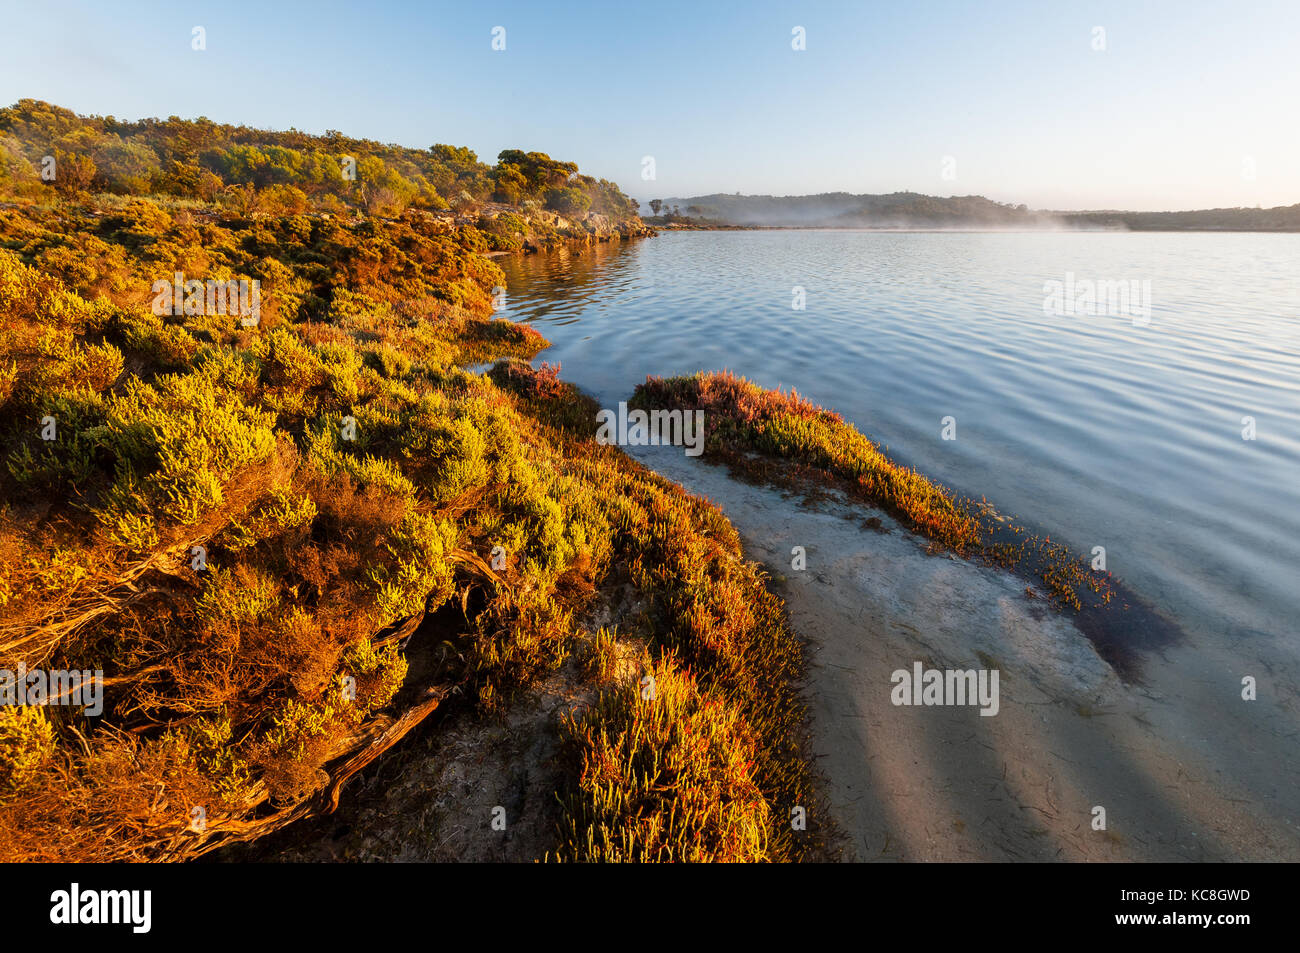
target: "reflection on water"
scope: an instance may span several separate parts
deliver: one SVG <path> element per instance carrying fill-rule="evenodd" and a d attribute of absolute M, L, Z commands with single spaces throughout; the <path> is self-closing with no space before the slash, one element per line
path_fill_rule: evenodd
<path fill-rule="evenodd" d="M 1238 652 L 1242 640 L 1294 672 L 1300 536 L 1300 235 L 1059 233 L 1043 234 L 814 232 L 671 233 L 657 239 L 499 261 L 508 276 L 507 318 L 533 323 L 555 345 L 539 358 L 562 363 L 564 375 L 610 407 L 646 376 L 728 368 L 768 386 L 786 386 L 840 412 L 899 459 L 964 493 L 985 496 L 1001 510 L 1049 531 L 1083 554 L 1104 545 L 1109 569 L 1185 628 Z M 1045 283 L 1078 280 L 1151 282 L 1149 324 L 1127 315 L 1045 315 Z M 940 420 L 955 417 L 957 440 L 942 441 Z M 1258 439 L 1242 440 L 1243 417 L 1253 417 Z M 806 310 L 792 310 L 796 286 L 806 292 Z"/>

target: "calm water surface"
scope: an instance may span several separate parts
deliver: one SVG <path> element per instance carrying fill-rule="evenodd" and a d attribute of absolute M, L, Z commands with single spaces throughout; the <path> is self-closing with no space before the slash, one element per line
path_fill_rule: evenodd
<path fill-rule="evenodd" d="M 1109 569 L 1161 611 L 1233 655 L 1273 657 L 1288 671 L 1300 651 L 1300 304 L 1300 235 L 1056 233 L 913 233 L 774 231 L 677 233 L 639 242 L 499 261 L 508 277 L 507 317 L 532 324 L 554 343 L 538 360 L 561 362 L 564 376 L 612 407 L 647 376 L 727 368 L 767 386 L 792 387 L 841 414 L 898 458 L 962 493 L 978 496 L 1086 554 L 1104 545 Z M 1044 282 L 1078 279 L 1150 281 L 1150 324 L 1135 327 L 1132 315 L 1045 316 Z M 940 439 L 945 416 L 956 418 L 957 440 Z M 792 310 L 794 286 L 806 289 L 806 311 Z M 1255 418 L 1256 440 L 1241 437 L 1246 415 Z"/>

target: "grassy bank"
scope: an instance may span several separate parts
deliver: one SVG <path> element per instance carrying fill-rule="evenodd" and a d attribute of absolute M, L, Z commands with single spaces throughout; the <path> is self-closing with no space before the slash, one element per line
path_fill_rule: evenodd
<path fill-rule="evenodd" d="M 1031 533 L 995 513 L 985 502 L 962 498 L 914 470 L 896 463 L 842 417 L 790 392 L 769 390 L 729 373 L 702 373 L 687 377 L 651 378 L 638 387 L 630 405 L 644 409 L 698 409 L 704 411 L 707 453 L 751 477 L 796 486 L 818 483 L 835 487 L 894 516 L 935 545 L 958 554 L 1017 569 L 1037 578 L 1058 604 L 1076 611 L 1108 607 L 1114 595 L 1108 574 L 1092 572 L 1087 563 L 1060 544 Z"/>
<path fill-rule="evenodd" d="M 103 714 L 76 705 L 0 706 L 0 858 L 7 860 L 178 860 L 258 837 L 336 805 L 345 782 L 441 707 L 454 704 L 489 718 L 576 652 L 596 701 L 564 724 L 562 817 L 550 857 L 566 860 L 782 860 L 821 856 L 822 825 L 801 743 L 803 714 L 796 689 L 802 649 L 721 513 L 594 440 L 595 407 L 551 371 L 524 363 L 546 345 L 533 330 L 490 318 L 501 272 L 479 252 L 522 248 L 522 240 L 608 235 L 607 221 L 566 219 L 584 195 L 617 213 L 617 195 L 536 153 L 508 153 L 492 168 L 445 146 L 418 154 L 371 143 L 180 122 L 124 124 L 26 103 L 0 113 L 0 448 L 0 669 L 102 671 Z M 155 284 L 189 280 L 258 280 L 261 312 L 252 323 L 184 286 L 184 306 L 158 309 Z M 620 680 L 601 659 L 612 637 L 589 623 L 590 607 L 617 590 L 636 605 L 616 634 L 646 647 L 636 678 Z M 328 171 L 343 148 L 361 160 L 363 191 Z M 518 199 L 490 220 L 462 220 L 478 196 Z M 34 164 L 48 149 L 66 174 L 51 184 L 33 179 Z M 808 811 L 808 831 L 791 826 L 794 807 Z M 655 699 L 642 699 L 641 676 L 655 678 Z M 462 368 L 497 360 L 488 375 Z"/>

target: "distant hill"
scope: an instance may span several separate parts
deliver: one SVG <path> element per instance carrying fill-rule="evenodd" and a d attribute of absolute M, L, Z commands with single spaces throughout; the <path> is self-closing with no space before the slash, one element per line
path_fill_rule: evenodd
<path fill-rule="evenodd" d="M 800 196 L 720 194 L 662 200 L 663 208 L 684 218 L 701 219 L 720 224 L 785 227 L 900 228 L 1102 228 L 1138 230 L 1187 230 L 1300 231 L 1300 204 L 1269 209 L 1232 208 L 1182 212 L 1070 211 L 1033 210 L 1024 205 L 1003 204 L 979 195 L 940 197 L 905 191 L 888 194 L 857 194 L 839 192 Z"/>
<path fill-rule="evenodd" d="M 1077 227 L 1120 228 L 1137 231 L 1202 230 L 1248 231 L 1300 231 L 1300 204 L 1265 209 L 1259 208 L 1224 208 L 1177 212 L 1150 212 L 1096 211 L 1054 214 L 1066 223 Z"/>
<path fill-rule="evenodd" d="M 721 194 L 664 200 L 665 207 L 678 208 L 683 215 L 731 224 L 797 227 L 803 226 L 856 227 L 952 227 L 1049 225 L 1054 223 L 1045 214 L 1031 211 L 1024 206 L 1006 205 L 978 196 L 941 198 L 912 192 L 902 192 L 883 195 L 860 195 L 839 192 L 805 196 L 753 196 Z"/>

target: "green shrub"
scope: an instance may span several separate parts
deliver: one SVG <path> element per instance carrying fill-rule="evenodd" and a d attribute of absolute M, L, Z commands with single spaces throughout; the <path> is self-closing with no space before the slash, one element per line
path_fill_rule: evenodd
<path fill-rule="evenodd" d="M 241 468 L 267 460 L 274 447 L 273 414 L 247 406 L 238 395 L 218 385 L 213 367 L 196 373 L 163 376 L 153 385 L 132 378 L 121 395 L 108 398 L 100 440 L 116 457 L 116 473 L 97 513 L 113 540 L 135 550 L 144 542 L 137 523 L 152 516 L 186 525 L 195 523 L 207 511 L 223 503 L 226 485 Z"/>
<path fill-rule="evenodd" d="M 35 782 L 42 768 L 54 753 L 55 736 L 53 727 L 47 718 L 43 706 L 0 705 L 0 798 L 13 797 Z"/>

